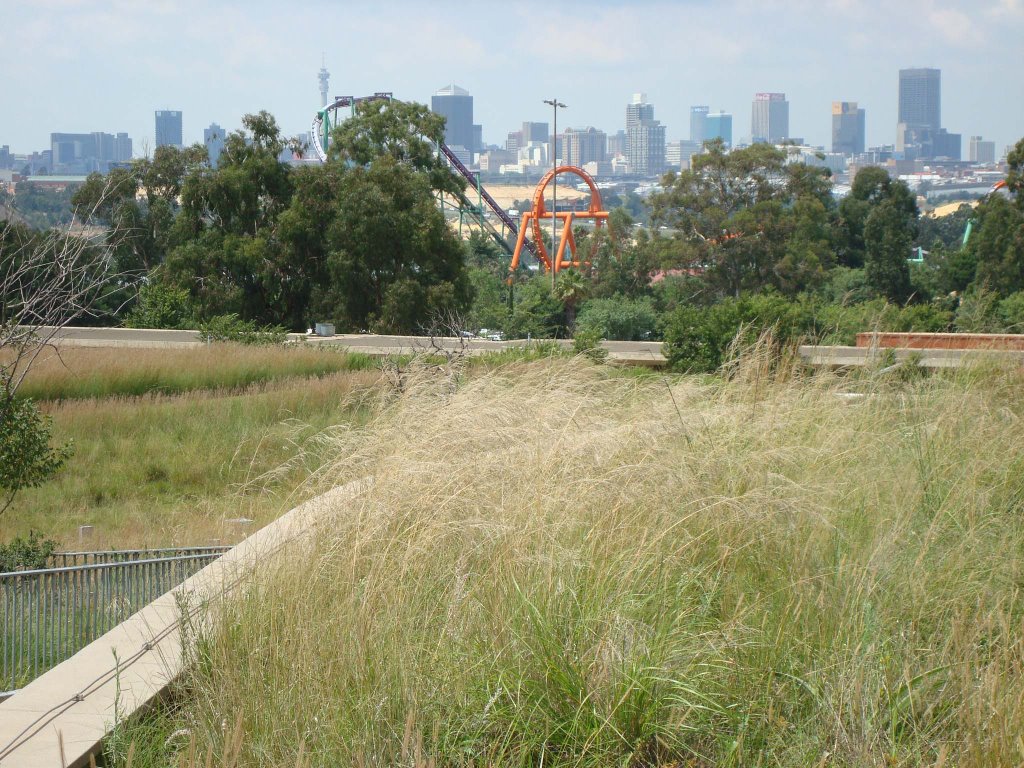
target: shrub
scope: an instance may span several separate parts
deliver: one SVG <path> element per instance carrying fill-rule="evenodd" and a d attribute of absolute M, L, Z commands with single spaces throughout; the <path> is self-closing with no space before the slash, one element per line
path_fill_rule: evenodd
<path fill-rule="evenodd" d="M 639 340 L 648 339 L 656 333 L 658 319 L 650 298 L 630 299 L 620 296 L 609 298 L 600 298 L 587 301 L 583 306 L 577 317 L 577 328 L 597 333 L 599 338 L 618 340 Z"/>
<path fill-rule="evenodd" d="M 137 305 L 125 316 L 124 325 L 131 328 L 185 329 L 193 323 L 191 301 L 187 290 L 157 283 L 146 283 L 140 288 Z"/>
<path fill-rule="evenodd" d="M 21 570 L 41 569 L 47 566 L 49 558 L 56 549 L 58 543 L 50 538 L 45 539 L 35 531 L 31 531 L 26 539 L 17 536 L 10 542 L 6 544 L 0 544 L 0 573 Z"/>
<path fill-rule="evenodd" d="M 1003 324 L 1003 328 L 1006 332 L 1015 333 L 1024 333 L 1024 290 L 1012 294 L 998 303 L 997 309 L 999 318 Z"/>
<path fill-rule="evenodd" d="M 729 345 L 740 335 L 742 341 L 752 342 L 766 330 L 771 328 L 778 343 L 794 341 L 811 331 L 814 321 L 813 305 L 805 301 L 792 302 L 776 294 L 761 294 L 742 297 L 738 299 L 728 298 L 707 308 L 680 306 L 665 323 L 665 354 L 672 368 L 694 372 L 708 372 L 716 370 L 722 363 Z"/>
<path fill-rule="evenodd" d="M 235 313 L 224 315 L 218 315 L 205 322 L 199 324 L 199 336 L 201 340 L 209 342 L 214 341 L 232 342 L 250 345 L 260 345 L 283 344 L 287 339 L 287 330 L 278 326 L 258 326 L 252 321 L 243 320 Z"/>

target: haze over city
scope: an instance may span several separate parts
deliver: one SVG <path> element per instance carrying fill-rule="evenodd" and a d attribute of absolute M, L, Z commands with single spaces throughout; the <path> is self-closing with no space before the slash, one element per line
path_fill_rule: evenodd
<path fill-rule="evenodd" d="M 242 114 L 267 109 L 289 135 L 305 131 L 319 103 L 316 74 L 323 63 L 331 73 L 331 95 L 360 95 L 386 89 L 398 98 L 426 103 L 437 89 L 454 82 L 470 91 L 485 144 L 499 144 L 525 120 L 549 120 L 551 111 L 541 100 L 555 96 L 570 106 L 559 117 L 559 127 L 594 126 L 612 132 L 624 126 L 624 107 L 634 92 L 646 91 L 669 140 L 688 137 L 690 105 L 702 104 L 734 114 L 738 139 L 749 133 L 751 99 L 756 92 L 783 91 L 789 100 L 791 133 L 815 145 L 829 145 L 832 101 L 855 101 L 866 110 L 867 144 L 892 144 L 896 134 L 898 69 L 917 66 L 942 69 L 942 125 L 964 136 L 980 135 L 995 142 L 998 153 L 1018 137 L 1024 122 L 1024 96 L 1019 41 L 1024 33 L 1024 4 L 1019 0 L 984 0 L 972 3 L 911 0 L 897 4 L 843 0 L 827 2 L 609 2 L 426 4 L 410 2 L 288 5 L 259 1 L 248 3 L 171 0 L 148 3 L 47 0 L 26 4 L 3 1 L 3 16 L 9 33 L 0 52 L 5 81 L 0 140 L 17 153 L 48 148 L 50 132 L 127 131 L 139 156 L 154 145 L 153 113 L 160 109 L 182 110 L 185 143 L 203 141 L 203 128 L 215 121 L 229 131 L 239 127 Z"/>

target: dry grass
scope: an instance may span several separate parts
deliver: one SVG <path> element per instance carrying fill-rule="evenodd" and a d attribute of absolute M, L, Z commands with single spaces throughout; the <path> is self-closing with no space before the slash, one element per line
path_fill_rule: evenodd
<path fill-rule="evenodd" d="M 310 348 L 298 346 L 248 346 L 229 344 L 215 344 L 199 348 L 136 349 L 128 348 L 48 348 L 40 355 L 19 393 L 23 397 L 41 400 L 119 396 L 141 396 L 149 394 L 173 394 L 206 389 L 241 389 L 253 384 L 295 377 L 315 377 L 348 370 L 368 370 L 375 366 L 374 361 L 366 356 L 322 347 Z"/>
<path fill-rule="evenodd" d="M 326 439 L 336 458 L 323 483 L 374 476 L 373 490 L 337 513 L 316 535 L 316 553 L 287 562 L 227 607 L 217 630 L 197 642 L 195 671 L 179 692 L 183 703 L 117 737 L 135 743 L 134 765 L 166 765 L 177 757 L 167 732 L 183 727 L 196 766 L 208 751 L 241 766 L 333 765 L 704 766 L 1012 766 L 1024 763 L 1024 641 L 1020 587 L 1024 578 L 1024 397 L 1020 372 L 976 371 L 906 383 L 860 381 L 861 398 L 840 397 L 849 381 L 774 370 L 756 355 L 734 364 L 729 381 L 619 377 L 577 360 L 514 365 L 473 378 L 453 391 L 449 379 L 413 379 L 368 426 L 336 428 Z"/>

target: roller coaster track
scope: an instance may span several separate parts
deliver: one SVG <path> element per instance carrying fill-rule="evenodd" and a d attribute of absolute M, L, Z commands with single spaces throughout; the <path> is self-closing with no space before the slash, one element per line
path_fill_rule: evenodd
<path fill-rule="evenodd" d="M 519 226 L 480 184 L 476 175 L 468 169 L 448 145 L 442 141 L 437 148 L 446 159 L 452 174 L 467 180 L 469 187 L 477 190 L 482 201 L 507 229 L 507 236 L 498 230 L 488 219 L 480 206 L 472 203 L 465 193 L 455 196 L 461 208 L 476 218 L 483 230 L 509 254 L 513 254 Z M 380 100 L 393 101 L 392 93 L 378 92 L 370 96 L 358 97 L 339 97 L 318 112 L 312 122 L 313 147 L 321 162 L 326 162 L 327 156 L 324 138 L 328 135 L 332 127 L 330 114 L 334 114 L 334 125 L 338 124 L 338 109 L 348 108 L 354 113 L 357 103 Z M 534 244 L 527 240 L 525 244 L 532 255 L 537 256 Z"/>

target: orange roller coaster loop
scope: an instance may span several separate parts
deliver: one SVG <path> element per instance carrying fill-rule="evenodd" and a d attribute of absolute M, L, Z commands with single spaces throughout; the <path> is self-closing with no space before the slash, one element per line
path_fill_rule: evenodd
<path fill-rule="evenodd" d="M 510 267 L 510 273 L 517 269 L 528 229 L 532 232 L 537 257 L 548 272 L 553 269 L 556 273 L 568 267 L 578 267 L 584 262 L 578 257 L 576 243 L 572 231 L 572 225 L 575 219 L 593 219 L 597 228 L 607 220 L 609 213 L 603 209 L 600 193 L 592 177 L 579 167 L 565 165 L 548 171 L 538 184 L 534 193 L 532 210 L 523 214 L 517 240 Z M 574 174 L 579 177 L 588 185 L 591 195 L 588 210 L 584 212 L 569 211 L 565 212 L 547 211 L 544 199 L 544 193 L 549 183 L 560 174 Z M 554 259 L 549 254 L 543 233 L 542 222 L 556 217 L 564 223 Z"/>

